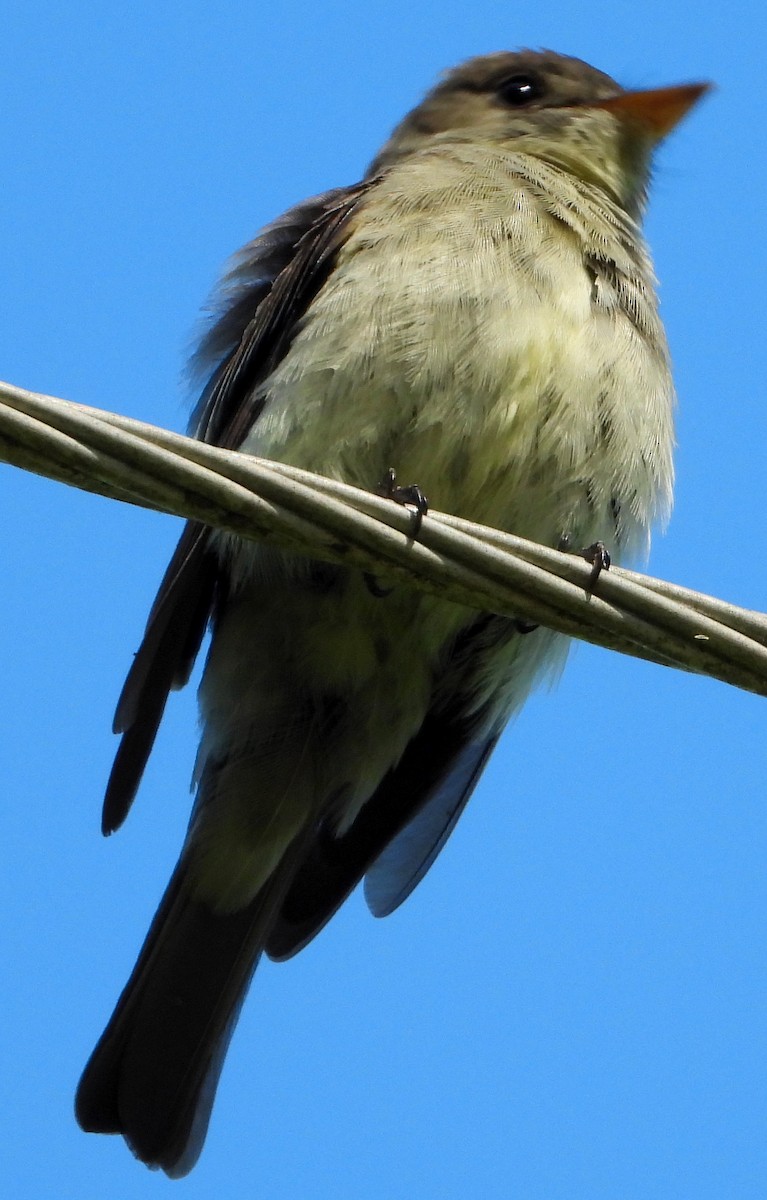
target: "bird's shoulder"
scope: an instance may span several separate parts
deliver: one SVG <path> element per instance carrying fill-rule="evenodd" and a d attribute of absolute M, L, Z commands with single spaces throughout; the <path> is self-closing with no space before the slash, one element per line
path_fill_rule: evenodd
<path fill-rule="evenodd" d="M 349 186 L 333 189 L 296 204 L 262 230 L 235 255 L 230 269 L 223 277 L 212 306 L 216 315 L 203 337 L 190 365 L 193 377 L 206 380 L 192 418 L 191 430 L 202 440 L 235 448 L 259 414 L 244 403 L 284 354 L 303 315 L 332 268 L 339 248 L 348 236 L 353 215 L 376 181 L 365 180 Z"/>

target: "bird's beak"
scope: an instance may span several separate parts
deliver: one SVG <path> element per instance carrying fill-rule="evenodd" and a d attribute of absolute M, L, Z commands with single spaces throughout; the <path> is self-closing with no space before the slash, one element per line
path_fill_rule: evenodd
<path fill-rule="evenodd" d="M 593 103 L 593 107 L 606 110 L 627 121 L 642 126 L 655 141 L 659 141 L 671 131 L 699 99 L 711 89 L 712 85 L 708 83 L 694 83 L 677 86 L 648 90 L 626 92 L 614 97 Z"/>

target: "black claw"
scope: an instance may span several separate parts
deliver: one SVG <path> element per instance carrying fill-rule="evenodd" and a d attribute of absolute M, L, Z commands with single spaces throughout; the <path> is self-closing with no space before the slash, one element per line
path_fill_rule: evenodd
<path fill-rule="evenodd" d="M 526 635 L 531 633 L 538 629 L 540 625 L 518 618 L 514 618 L 514 625 L 517 632 L 522 635 Z"/>
<path fill-rule="evenodd" d="M 592 571 L 586 589 L 587 593 L 591 593 L 602 571 L 608 570 L 611 564 L 611 557 L 603 542 L 598 541 L 583 549 L 579 552 L 592 566 Z"/>
<path fill-rule="evenodd" d="M 611 562 L 611 556 L 604 543 L 599 541 L 577 551 L 572 551 L 572 536 L 568 533 L 563 533 L 559 539 L 557 549 L 561 552 L 567 553 L 574 552 L 586 559 L 592 566 L 592 571 L 586 587 L 586 594 L 590 595 L 602 571 L 609 569 Z"/>
<path fill-rule="evenodd" d="M 415 509 L 412 536 L 416 537 L 420 530 L 424 517 L 427 513 L 429 507 L 428 500 L 419 485 L 415 484 L 404 486 L 396 486 L 396 471 L 390 467 L 378 487 L 379 493 L 399 504 L 410 506 Z"/>
<path fill-rule="evenodd" d="M 376 598 L 384 598 L 388 596 L 395 590 L 394 586 L 384 586 L 380 584 L 374 575 L 368 572 L 364 572 L 363 577 L 368 591 Z"/>

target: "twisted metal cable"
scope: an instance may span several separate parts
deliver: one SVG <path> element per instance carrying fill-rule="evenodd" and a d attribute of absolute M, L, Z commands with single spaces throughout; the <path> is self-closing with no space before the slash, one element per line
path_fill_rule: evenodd
<path fill-rule="evenodd" d="M 196 520 L 243 537 L 273 543 L 314 558 L 374 572 L 378 579 L 403 583 L 480 610 L 520 618 L 620 652 L 705 675 L 761 695 L 767 695 L 767 617 L 685 588 L 620 568 L 603 571 L 590 592 L 592 569 L 583 559 L 448 515 L 431 511 L 413 541 L 413 513 L 381 497 L 282 464 L 226 450 L 128 418 L 0 383 L 0 459 L 38 474 L 112 498 Z"/>

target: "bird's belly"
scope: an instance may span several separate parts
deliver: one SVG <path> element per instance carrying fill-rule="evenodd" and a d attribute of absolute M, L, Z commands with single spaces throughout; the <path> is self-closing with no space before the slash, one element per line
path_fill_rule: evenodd
<path fill-rule="evenodd" d="M 610 414 L 628 399 L 641 407 L 644 358 L 629 321 L 593 314 L 586 274 L 573 262 L 557 295 L 517 276 L 467 278 L 441 263 L 429 277 L 371 290 L 369 272 L 359 281 L 339 279 L 319 296 L 282 363 L 265 383 L 265 410 L 242 449 L 372 489 L 391 466 L 401 483 L 419 483 L 433 506 L 553 544 L 566 532 L 578 543 L 601 538 L 613 545 L 616 495 L 638 489 L 643 457 L 638 445 L 619 454 L 609 441 Z M 249 544 L 229 544 L 233 594 L 216 636 L 202 691 L 205 732 L 200 763 L 226 761 L 216 803 L 217 821 L 232 828 L 204 843 L 211 889 L 228 870 L 235 904 L 272 869 L 263 847 L 271 839 L 275 861 L 306 817 L 306 796 L 346 827 L 421 726 L 458 633 L 477 619 L 469 609 L 399 586 L 380 599 L 358 573 L 322 567 Z M 521 701 L 542 664 L 559 658 L 555 636 L 541 629 L 530 638 L 516 638 L 476 662 L 466 709 L 489 704 L 487 722 L 496 728 Z M 634 376 L 620 367 L 629 351 L 640 365 Z M 231 871 L 233 847 L 242 860 L 241 870 Z M 649 509 L 634 516 L 637 529 L 646 524 Z"/>
<path fill-rule="evenodd" d="M 539 293 L 532 283 L 514 278 L 505 290 L 496 278 L 472 295 L 461 278 L 412 293 L 405 286 L 384 304 L 367 295 L 352 306 L 320 306 L 268 383 L 266 408 L 243 449 L 372 489 L 391 466 L 402 484 L 418 483 L 432 506 L 552 544 L 565 532 L 579 538 L 610 537 L 613 463 L 604 459 L 605 414 L 627 399 L 621 393 L 642 384 L 614 369 L 634 334 L 627 321 L 594 318 L 586 274 L 573 262 L 557 295 Z"/>

